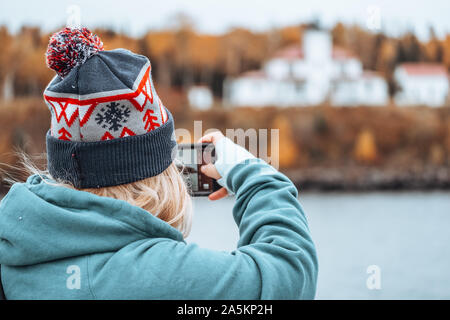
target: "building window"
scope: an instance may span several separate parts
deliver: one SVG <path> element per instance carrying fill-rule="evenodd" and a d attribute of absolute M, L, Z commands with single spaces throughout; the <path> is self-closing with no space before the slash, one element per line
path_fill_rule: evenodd
<path fill-rule="evenodd" d="M 298 93 L 298 91 L 303 91 L 305 86 L 304 87 L 304 83 L 300 82 L 296 82 L 295 85 L 295 89 Z"/>

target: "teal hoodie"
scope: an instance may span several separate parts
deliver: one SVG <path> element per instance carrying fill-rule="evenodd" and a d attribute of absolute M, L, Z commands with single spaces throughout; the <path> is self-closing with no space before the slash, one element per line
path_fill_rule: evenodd
<path fill-rule="evenodd" d="M 48 184 L 38 176 L 31 176 L 26 183 L 15 183 L 0 205 L 0 263 L 2 267 L 2 281 L 7 299 L 314 299 L 318 269 L 315 248 L 311 239 L 304 213 L 297 199 L 297 190 L 288 178 L 259 159 L 235 166 L 227 178 L 227 183 L 236 195 L 233 216 L 239 228 L 240 239 L 236 250 L 228 253 L 201 248 L 195 244 L 187 244 L 179 231 L 145 211 L 124 201 L 101 197 L 85 192 Z"/>

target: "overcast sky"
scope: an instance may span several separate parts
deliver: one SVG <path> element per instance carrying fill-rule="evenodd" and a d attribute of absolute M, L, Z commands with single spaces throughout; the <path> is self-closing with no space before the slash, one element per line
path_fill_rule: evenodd
<path fill-rule="evenodd" d="M 275 27 L 303 22 L 317 18 L 328 28 L 336 22 L 355 23 L 374 29 L 380 28 L 390 34 L 396 35 L 407 30 L 413 30 L 422 39 L 427 39 L 429 27 L 433 26 L 440 38 L 450 31 L 450 0 L 311 0 L 307 1 L 295 0 L 223 0 L 219 1 L 209 0 L 160 0 L 156 1 L 130 0 L 119 1 L 93 0 L 70 1 L 62 0 L 57 1 L 41 0 L 36 1 L 0 0 L 0 24 L 7 24 L 13 31 L 17 31 L 22 25 L 37 25 L 47 31 L 52 31 L 61 26 L 65 25 L 69 15 L 68 8 L 72 5 L 78 5 L 81 12 L 81 23 L 88 27 L 109 27 L 138 36 L 149 29 L 160 29 L 169 26 L 177 13 L 182 12 L 192 17 L 196 29 L 203 32 L 214 33 L 222 33 L 232 27 L 241 26 L 256 30 L 265 30 Z M 378 12 L 382 24 L 378 23 Z"/>

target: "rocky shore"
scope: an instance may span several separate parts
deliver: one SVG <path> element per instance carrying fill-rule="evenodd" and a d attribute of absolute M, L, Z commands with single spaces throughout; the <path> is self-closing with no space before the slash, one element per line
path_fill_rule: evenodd
<path fill-rule="evenodd" d="M 427 168 L 423 169 L 413 168 L 405 168 L 401 169 L 397 168 L 386 169 L 362 167 L 344 167 L 342 168 L 313 168 L 286 170 L 282 170 L 285 174 L 289 176 L 299 190 L 342 191 L 358 191 L 381 190 L 431 190 L 435 189 L 450 190 L 450 167 Z"/>
<path fill-rule="evenodd" d="M 299 190 L 304 191 L 366 191 L 389 190 L 450 190 L 450 167 L 446 166 L 440 167 L 418 168 L 411 167 L 402 169 L 398 168 L 356 167 L 339 167 L 333 168 L 315 167 L 299 169 L 281 169 L 281 171 L 291 179 Z M 8 185 L 0 185 L 0 199 L 8 190 Z"/>
<path fill-rule="evenodd" d="M 405 191 L 410 190 L 450 190 L 450 167 L 446 166 L 441 167 L 417 168 L 412 167 L 403 169 L 395 168 L 357 167 L 345 167 L 333 168 L 315 167 L 299 169 L 281 169 L 281 171 L 291 179 L 299 190 L 304 191 L 368 191 L 391 190 Z M 4 184 L 0 186 L 0 199 L 8 190 L 8 186 Z"/>

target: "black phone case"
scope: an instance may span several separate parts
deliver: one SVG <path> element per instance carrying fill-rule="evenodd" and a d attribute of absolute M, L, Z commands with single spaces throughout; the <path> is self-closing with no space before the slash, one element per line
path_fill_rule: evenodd
<path fill-rule="evenodd" d="M 201 177 L 202 182 L 203 180 L 211 179 L 213 185 L 212 190 L 208 191 L 197 191 L 193 192 L 191 189 L 190 192 L 191 196 L 195 197 L 206 196 L 218 190 L 223 187 L 216 181 L 218 180 L 211 178 L 210 178 L 206 176 L 199 170 L 198 169 L 198 174 L 200 174 L 202 178 Z M 212 144 L 207 143 L 193 143 L 191 144 L 180 144 L 179 143 L 178 148 L 187 149 L 197 149 L 201 148 L 203 150 Z M 215 161 L 215 148 L 213 148 L 211 154 L 213 164 Z M 203 177 L 207 178 L 203 179 Z"/>

